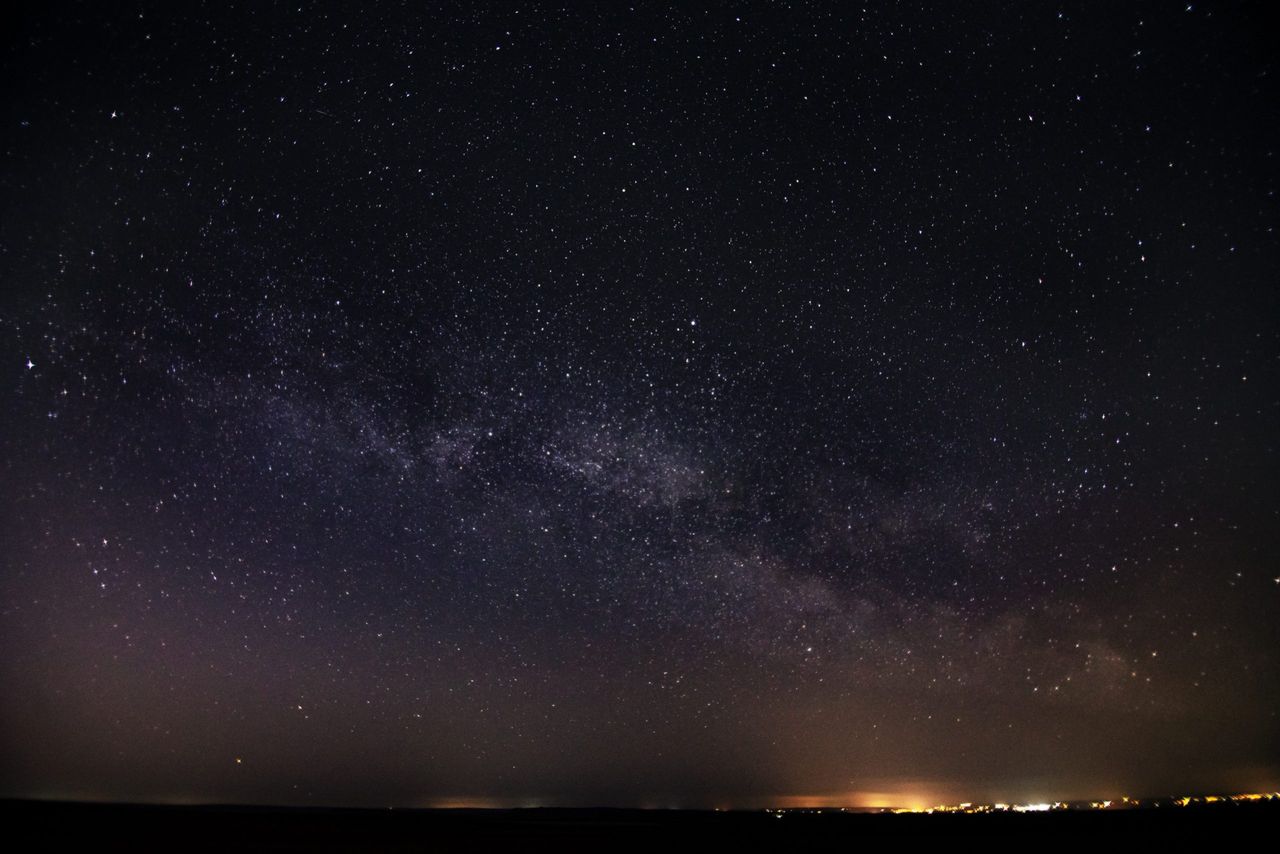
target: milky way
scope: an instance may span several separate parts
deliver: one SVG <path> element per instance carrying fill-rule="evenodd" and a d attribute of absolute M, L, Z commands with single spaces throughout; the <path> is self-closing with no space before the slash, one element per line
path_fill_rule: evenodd
<path fill-rule="evenodd" d="M 30 11 L 6 30 L 0 212 L 0 552 L 0 795 L 131 800 L 416 806 L 465 803 L 696 806 L 1092 797 L 1277 786 L 1280 758 L 1276 705 L 1280 543 L 1277 539 L 1277 94 L 1263 4 L 714 7 L 391 6 L 373 11 L 257 3 L 238 8 L 72 6 Z"/>

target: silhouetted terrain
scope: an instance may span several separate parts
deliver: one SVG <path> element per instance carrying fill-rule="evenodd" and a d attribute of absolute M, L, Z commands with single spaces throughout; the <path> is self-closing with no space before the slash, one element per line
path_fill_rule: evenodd
<path fill-rule="evenodd" d="M 532 844 L 601 843 L 666 844 L 672 841 L 852 844 L 912 836 L 937 837 L 1011 835 L 1023 838 L 1051 839 L 1140 835 L 1145 839 L 1229 839 L 1231 834 L 1275 828 L 1280 807 L 1273 803 L 1150 808 L 1109 811 L 1065 811 L 1039 814 L 913 815 L 795 811 L 780 815 L 763 811 L 738 812 L 560 809 L 489 810 L 345 810 L 236 807 L 186 807 L 5 801 L 2 809 L 7 835 L 19 851 L 91 850 L 96 851 L 429 851 L 439 846 L 460 847 L 474 841 L 516 849 Z"/>

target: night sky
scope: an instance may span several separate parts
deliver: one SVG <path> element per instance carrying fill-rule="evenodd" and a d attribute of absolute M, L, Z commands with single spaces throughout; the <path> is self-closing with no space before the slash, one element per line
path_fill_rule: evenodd
<path fill-rule="evenodd" d="M 549 804 L 688 807 L 1088 797 L 1275 788 L 1280 777 L 1280 394 L 1277 70 L 1266 4 L 1003 3 L 515 6 L 463 4 L 41 4 L 6 13 L 0 76 L 0 796 L 373 806 Z"/>

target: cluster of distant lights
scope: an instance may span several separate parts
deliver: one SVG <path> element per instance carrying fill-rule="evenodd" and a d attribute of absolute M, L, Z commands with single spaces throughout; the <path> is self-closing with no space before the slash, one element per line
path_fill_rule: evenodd
<path fill-rule="evenodd" d="M 1003 803 L 983 804 L 966 803 L 920 808 L 894 808 L 883 811 L 897 814 L 908 813 L 982 813 L 1005 812 L 1028 813 L 1083 809 L 1098 810 L 1136 808 L 1167 803 L 1183 807 L 1202 804 L 1280 800 L 1280 792 L 1227 795 L 1186 796 L 1164 801 L 1144 801 L 1124 796 L 1111 800 L 1090 801 L 1085 803 L 1053 802 L 1014 804 Z"/>
<path fill-rule="evenodd" d="M 1082 802 L 1051 802 L 1012 804 L 1008 803 L 994 803 L 986 804 L 970 803 L 948 804 L 926 807 L 883 808 L 874 811 L 887 814 L 941 814 L 948 813 L 971 814 L 998 813 L 1036 813 L 1073 810 L 1109 810 L 1132 809 L 1168 805 L 1183 807 L 1211 804 L 1247 803 L 1266 801 L 1280 801 L 1280 792 L 1222 795 L 1188 796 L 1168 799 L 1141 800 L 1123 796 L 1116 799 Z M 820 813 L 827 810 L 812 809 L 772 809 L 766 811 L 779 818 L 788 813 Z M 838 808 L 840 812 L 849 811 L 845 808 Z"/>

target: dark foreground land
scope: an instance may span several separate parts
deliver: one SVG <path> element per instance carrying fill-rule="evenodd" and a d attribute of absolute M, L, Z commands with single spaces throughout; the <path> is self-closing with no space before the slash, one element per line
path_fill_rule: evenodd
<path fill-rule="evenodd" d="M 729 812 L 547 809 L 503 810 L 352 810 L 235 807 L 190 807 L 1 801 L 5 841 L 17 851 L 218 851 L 222 852 L 409 851 L 455 850 L 480 842 L 485 850 L 611 846 L 646 847 L 676 843 L 723 843 L 852 845 L 900 840 L 905 836 L 935 838 L 1012 836 L 1021 840 L 1079 838 L 1230 842 L 1234 839 L 1266 838 L 1280 826 L 1280 803 L 1236 804 L 1101 811 L 1068 811 L 1036 814 L 908 815 L 796 811 L 778 815 L 762 811 Z"/>

